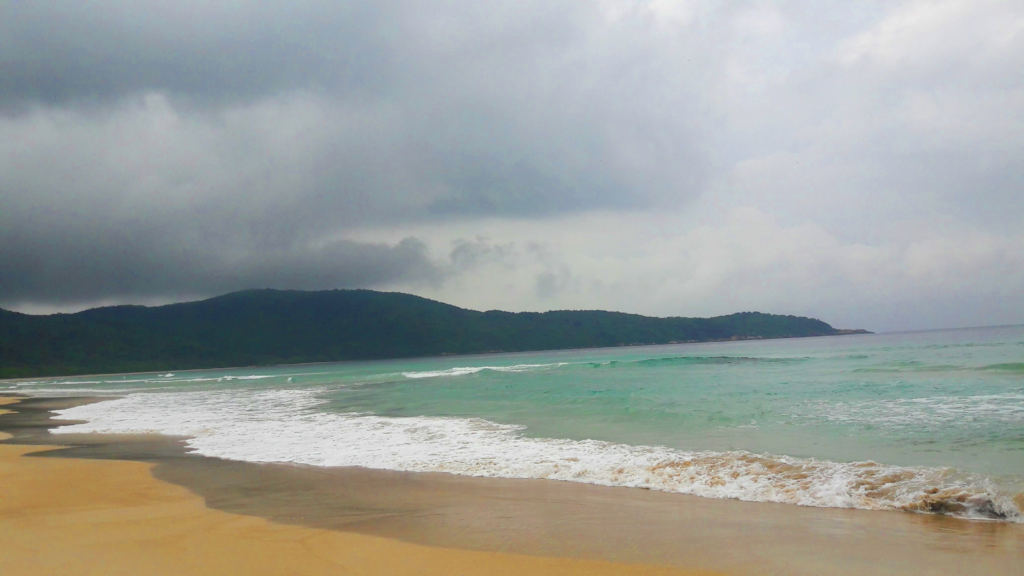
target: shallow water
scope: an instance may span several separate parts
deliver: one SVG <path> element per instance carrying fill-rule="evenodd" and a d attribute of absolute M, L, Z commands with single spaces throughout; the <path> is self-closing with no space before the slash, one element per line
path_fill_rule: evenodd
<path fill-rule="evenodd" d="M 203 454 L 247 461 L 284 461 L 326 466 L 355 465 L 394 470 L 435 471 L 484 476 L 546 478 L 610 485 L 635 486 L 714 497 L 835 507 L 929 511 L 969 517 L 1019 521 L 1024 489 L 1024 326 L 896 334 L 563 351 L 137 375 L 58 379 L 6 383 L 12 391 L 43 395 L 64 394 L 121 395 L 124 399 L 72 408 L 64 416 L 89 421 L 57 432 L 154 432 L 192 436 L 191 446 Z"/>

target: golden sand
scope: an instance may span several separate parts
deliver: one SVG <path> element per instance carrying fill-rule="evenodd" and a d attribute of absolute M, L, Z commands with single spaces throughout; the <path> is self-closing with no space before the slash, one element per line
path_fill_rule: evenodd
<path fill-rule="evenodd" d="M 10 397 L 0 397 L 0 406 L 17 403 L 19 400 L 18 398 Z M 12 411 L 0 408 L 0 414 L 8 413 Z"/>
<path fill-rule="evenodd" d="M 1024 562 L 1024 525 L 999 522 L 972 522 L 937 515 L 813 508 L 701 498 L 660 492 L 538 480 L 480 478 L 348 468 L 328 469 L 181 457 L 179 440 L 142 435 L 76 435 L 45 437 L 46 411 L 88 399 L 24 399 L 0 397 L 0 405 L 25 400 L 24 416 L 0 416 L 0 423 L 17 435 L 15 442 L 68 443 L 59 457 L 31 457 L 31 453 L 55 450 L 53 446 L 0 444 L 0 575 L 155 574 L 704 574 L 820 576 L 917 576 L 1018 575 Z"/>
<path fill-rule="evenodd" d="M 118 461 L 24 457 L 53 447 L 0 445 L 0 573 L 9 576 L 52 574 L 69 575 L 229 575 L 410 574 L 423 575 L 550 575 L 648 575 L 697 574 L 667 567 L 469 551 L 422 546 L 374 536 L 274 524 L 263 519 L 208 509 L 201 498 L 180 487 L 153 479 L 150 464 Z"/>

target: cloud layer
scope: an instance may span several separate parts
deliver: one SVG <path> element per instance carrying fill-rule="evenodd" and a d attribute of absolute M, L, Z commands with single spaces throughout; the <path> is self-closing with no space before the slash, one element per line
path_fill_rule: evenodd
<path fill-rule="evenodd" d="M 894 328 L 1024 321 L 1021 232 L 1024 221 L 1024 7 L 1013 2 L 917 1 L 874 3 L 639 1 L 455 2 L 245 2 L 8 2 L 2 7 L 0 67 L 0 307 L 70 309 L 100 302 L 189 299 L 247 287 L 402 289 L 485 309 L 609 308 L 663 315 L 720 313 L 754 308 L 819 316 L 834 323 Z"/>

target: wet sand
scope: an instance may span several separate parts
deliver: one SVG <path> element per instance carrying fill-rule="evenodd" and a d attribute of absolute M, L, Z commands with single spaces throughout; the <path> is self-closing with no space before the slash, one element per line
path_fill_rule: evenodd
<path fill-rule="evenodd" d="M 11 462 L 57 462 L 52 470 L 22 468 L 14 477 L 48 477 L 45 494 L 60 493 L 60 508 L 47 514 L 72 516 L 72 510 L 132 490 L 142 495 L 120 510 L 155 510 L 170 498 L 181 513 L 182 523 L 216 535 L 218 525 L 246 526 L 228 536 L 234 546 L 283 538 L 297 549 L 315 549 L 315 558 L 335 558 L 345 547 L 369 550 L 359 539 L 367 538 L 390 559 L 405 554 L 451 554 L 475 564 L 464 573 L 539 573 L 546 568 L 528 562 L 569 562 L 549 569 L 566 574 L 571 564 L 586 573 L 634 573 L 667 568 L 739 574 L 1019 574 L 1024 561 L 1024 526 L 997 522 L 976 522 L 932 515 L 813 508 L 719 500 L 625 488 L 612 488 L 542 480 L 511 480 L 392 472 L 353 468 L 328 469 L 302 466 L 232 462 L 186 454 L 181 439 L 150 436 L 47 435 L 46 430 L 55 424 L 48 411 L 90 399 L 32 399 L 13 407 L 17 413 L 0 416 L 0 429 L 14 435 L 19 446 L 3 446 L 3 470 L 13 469 Z M 77 494 L 78 504 L 63 500 L 70 486 L 81 492 L 80 481 L 69 485 L 68 478 L 84 473 L 80 466 L 89 466 L 89 473 L 132 479 L 129 488 L 110 491 L 113 480 L 88 483 L 94 492 Z M 9 523 L 5 500 L 0 502 L 0 550 L 12 544 L 6 535 L 19 525 Z M 409 569 L 372 564 L 357 573 L 423 573 L 416 560 Z M 71 446 L 23 456 L 33 449 L 24 445 L 58 443 Z M 33 541 L 48 542 L 54 536 L 39 532 Z M 442 566 L 440 573 L 460 573 Z M 9 458 L 9 450 L 23 451 Z M 133 472 L 112 472 L 127 467 Z"/>
<path fill-rule="evenodd" d="M 417 545 L 386 538 L 328 530 L 275 524 L 259 517 L 234 514 L 208 508 L 201 498 L 184 488 L 154 479 L 152 463 L 39 457 L 59 448 L 34 445 L 1 445 L 0 454 L 0 573 L 9 576 L 49 574 L 160 575 L 166 574 L 257 575 L 381 574 L 606 575 L 649 575 L 698 574 L 665 567 L 627 565 L 596 561 L 467 551 Z M 0 432 L 0 440 L 11 436 Z"/>

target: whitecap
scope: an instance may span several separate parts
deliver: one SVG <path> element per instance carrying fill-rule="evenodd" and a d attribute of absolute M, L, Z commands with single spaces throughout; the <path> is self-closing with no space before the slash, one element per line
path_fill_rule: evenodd
<path fill-rule="evenodd" d="M 218 391 L 133 394 L 120 399 L 58 411 L 61 416 L 87 423 L 60 427 L 53 433 L 154 433 L 190 437 L 187 444 L 201 455 L 252 462 L 285 462 L 319 466 L 352 466 L 414 472 L 441 472 L 474 476 L 549 479 L 613 486 L 638 487 L 698 496 L 828 507 L 939 512 L 970 518 L 996 518 L 1019 522 L 1022 516 L 1013 498 L 982 478 L 943 468 L 893 466 L 871 462 L 840 463 L 814 459 L 743 452 L 686 451 L 657 446 L 637 446 L 599 441 L 525 437 L 521 427 L 474 418 L 412 417 L 401 418 L 324 412 L 316 409 L 324 401 L 308 390 Z"/>
<path fill-rule="evenodd" d="M 565 363 L 557 363 L 555 364 L 522 364 L 510 366 L 491 366 L 469 367 L 456 367 L 444 370 L 434 371 L 410 372 L 403 372 L 402 375 L 407 378 L 417 379 L 418 378 L 428 378 L 452 376 L 459 376 L 478 373 L 482 371 L 509 372 L 519 372 L 561 366 Z"/>
<path fill-rule="evenodd" d="M 1016 393 L 963 396 L 947 396 L 849 401 L 821 401 L 809 402 L 795 416 L 828 422 L 866 426 L 879 426 L 891 428 L 911 428 L 966 427 L 984 425 L 1018 424 L 1024 420 L 1024 394 Z"/>

